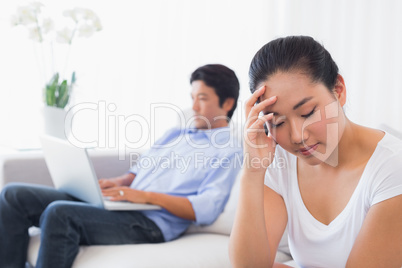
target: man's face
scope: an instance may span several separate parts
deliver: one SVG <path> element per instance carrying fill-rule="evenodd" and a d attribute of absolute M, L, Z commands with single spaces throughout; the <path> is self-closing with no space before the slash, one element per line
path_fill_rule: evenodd
<path fill-rule="evenodd" d="M 227 111 L 219 105 L 219 98 L 212 87 L 207 86 L 204 82 L 200 80 L 192 81 L 192 89 L 191 96 L 193 100 L 193 104 L 194 118 L 195 127 L 199 129 L 210 129 L 227 126 Z"/>

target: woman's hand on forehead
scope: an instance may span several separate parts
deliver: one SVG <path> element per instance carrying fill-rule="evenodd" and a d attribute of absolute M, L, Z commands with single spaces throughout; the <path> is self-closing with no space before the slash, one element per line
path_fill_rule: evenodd
<path fill-rule="evenodd" d="M 249 171 L 256 172 L 265 172 L 266 168 L 272 163 L 275 151 L 276 143 L 271 135 L 266 133 L 264 127 L 265 124 L 273 119 L 273 113 L 260 116 L 260 114 L 263 110 L 272 105 L 277 101 L 277 97 L 273 96 L 264 100 L 260 103 L 256 103 L 259 98 L 265 93 L 265 86 L 264 86 L 255 91 L 246 103 L 245 107 L 246 115 L 246 120 L 244 136 L 244 152 L 247 157 L 245 157 L 245 163 Z"/>
<path fill-rule="evenodd" d="M 277 100 L 277 96 L 272 96 L 264 100 L 262 100 L 262 96 L 264 95 L 266 88 L 266 86 L 264 85 L 254 92 L 250 98 L 248 100 L 245 105 L 245 108 L 246 118 L 250 118 L 250 116 L 256 116 L 266 108 L 274 104 Z M 257 112 L 255 113 L 254 111 L 251 115 L 250 113 L 252 109 Z"/>

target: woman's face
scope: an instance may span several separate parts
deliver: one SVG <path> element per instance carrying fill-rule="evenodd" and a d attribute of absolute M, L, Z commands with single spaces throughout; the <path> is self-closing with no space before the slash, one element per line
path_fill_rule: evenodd
<path fill-rule="evenodd" d="M 340 79 L 335 87 L 335 92 L 331 93 L 325 85 L 319 82 L 314 83 L 309 76 L 300 72 L 277 72 L 268 79 L 261 86 L 266 85 L 266 90 L 261 100 L 277 95 L 277 102 L 263 110 L 264 114 L 274 113 L 273 119 L 268 123 L 268 128 L 275 141 L 283 148 L 311 165 L 316 165 L 324 162 L 336 166 L 338 162 L 337 147 L 345 127 L 345 116 L 342 109 L 346 94 L 343 79 Z"/>

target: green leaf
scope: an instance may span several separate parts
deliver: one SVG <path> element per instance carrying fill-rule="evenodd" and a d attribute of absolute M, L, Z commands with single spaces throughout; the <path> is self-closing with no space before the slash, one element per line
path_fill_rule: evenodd
<path fill-rule="evenodd" d="M 46 87 L 46 101 L 48 106 L 54 106 L 55 104 L 56 99 L 55 98 L 55 93 L 57 89 L 57 84 L 51 84 Z"/>
<path fill-rule="evenodd" d="M 59 73 L 55 73 L 50 80 L 48 84 L 49 85 L 58 84 L 59 77 Z"/>
<path fill-rule="evenodd" d="M 56 101 L 56 106 L 60 108 L 65 108 L 66 104 L 67 105 L 69 98 L 69 92 L 68 87 L 67 80 L 63 80 L 61 84 L 58 87 L 58 95 Z"/>
<path fill-rule="evenodd" d="M 76 80 L 75 71 L 72 73 L 71 84 L 72 87 L 73 85 L 74 84 Z"/>
<path fill-rule="evenodd" d="M 73 71 L 70 84 L 68 84 L 67 80 L 63 80 L 63 81 L 59 83 L 59 73 L 55 73 L 49 81 L 45 87 L 44 91 L 44 97 L 46 105 L 53 106 L 61 108 L 65 108 L 68 103 L 70 98 L 71 92 L 76 81 L 75 71 L 74 73 Z"/>
<path fill-rule="evenodd" d="M 49 106 L 55 106 L 56 102 L 56 93 L 58 85 L 59 74 L 57 73 L 53 75 L 53 76 L 49 82 L 46 86 L 45 91 L 45 96 L 46 104 Z"/>

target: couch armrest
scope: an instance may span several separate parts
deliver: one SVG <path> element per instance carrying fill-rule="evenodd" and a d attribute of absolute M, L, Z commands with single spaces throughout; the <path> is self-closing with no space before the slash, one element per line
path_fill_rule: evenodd
<path fill-rule="evenodd" d="M 1 166 L 2 173 L 0 180 L 0 189 L 9 182 L 22 182 L 53 186 L 52 180 L 45 162 L 42 152 L 39 151 L 34 153 L 26 153 L 20 152 L 2 157 Z M 114 152 L 93 150 L 89 152 L 96 174 L 98 178 L 107 178 L 121 175 L 127 172 L 131 166 L 135 164 L 139 155 L 139 153 L 130 152 L 125 155 L 124 159 L 119 159 L 118 153 Z"/>

